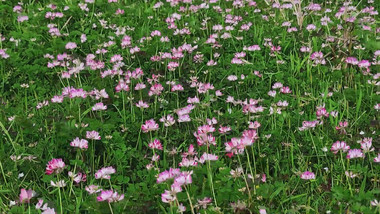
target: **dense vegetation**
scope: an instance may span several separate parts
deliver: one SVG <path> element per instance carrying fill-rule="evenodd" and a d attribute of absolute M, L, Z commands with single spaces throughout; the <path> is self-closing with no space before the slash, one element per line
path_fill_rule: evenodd
<path fill-rule="evenodd" d="M 233 0 L 27 0 L 2 0 L 0 4 L 0 209 L 1 213 L 287 213 L 380 213 L 379 92 L 379 70 L 380 56 L 378 3 L 372 0 L 357 1 Z"/>

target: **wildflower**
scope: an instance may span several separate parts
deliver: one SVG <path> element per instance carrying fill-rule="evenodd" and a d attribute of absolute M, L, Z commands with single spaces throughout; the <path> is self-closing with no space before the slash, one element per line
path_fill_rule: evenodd
<path fill-rule="evenodd" d="M 17 21 L 21 23 L 22 22 L 29 20 L 29 17 L 27 16 L 18 16 Z"/>
<path fill-rule="evenodd" d="M 155 141 L 150 142 L 148 146 L 153 149 L 163 150 L 163 148 L 161 142 L 157 139 L 153 140 Z"/>
<path fill-rule="evenodd" d="M 376 163 L 380 163 L 380 153 L 378 153 L 377 157 L 374 158 L 374 162 Z"/>
<path fill-rule="evenodd" d="M 173 178 L 177 176 L 181 173 L 179 168 L 175 169 L 171 168 L 168 170 L 166 170 L 160 173 L 159 174 L 157 179 L 157 183 L 161 183 L 169 179 Z"/>
<path fill-rule="evenodd" d="M 371 206 L 373 206 L 380 207 L 380 203 L 375 199 L 370 202 Z"/>
<path fill-rule="evenodd" d="M 361 148 L 363 151 L 364 152 L 369 152 L 374 150 L 374 148 L 372 148 L 372 138 L 365 138 L 359 143 L 361 144 Z"/>
<path fill-rule="evenodd" d="M 167 117 L 163 116 L 159 121 L 165 124 L 163 125 L 166 127 L 168 127 L 174 125 L 175 121 L 173 116 L 169 114 L 170 115 L 165 116 Z"/>
<path fill-rule="evenodd" d="M 230 173 L 233 178 L 237 178 L 241 176 L 243 173 L 243 169 L 241 167 L 237 167 L 239 168 L 235 168 L 237 169 L 235 170 L 232 169 L 230 172 Z"/>
<path fill-rule="evenodd" d="M 363 150 L 357 149 L 351 149 L 350 151 L 349 149 L 347 156 L 346 155 L 347 159 L 360 158 L 364 158 L 365 155 L 364 154 L 362 151 Z"/>
<path fill-rule="evenodd" d="M 51 186 L 61 188 L 66 186 L 66 182 L 63 180 L 61 180 L 56 182 L 52 181 L 50 182 L 51 184 Z"/>
<path fill-rule="evenodd" d="M 259 214 L 267 214 L 266 210 L 264 209 L 259 209 Z"/>
<path fill-rule="evenodd" d="M 172 202 L 176 200 L 176 195 L 171 192 L 172 191 L 166 190 L 165 191 L 165 192 L 161 194 L 161 198 L 162 202 L 167 203 L 168 203 Z"/>
<path fill-rule="evenodd" d="M 231 127 L 227 126 L 220 126 L 218 130 L 220 132 L 218 133 L 225 134 L 230 131 L 231 131 Z"/>
<path fill-rule="evenodd" d="M 206 197 L 201 200 L 197 199 L 199 200 L 197 200 L 198 202 L 196 206 L 197 207 L 203 207 L 201 208 L 206 209 L 208 204 L 209 204 L 213 201 L 211 200 L 213 199 Z"/>
<path fill-rule="evenodd" d="M 73 181 L 77 183 L 77 184 L 81 182 L 85 182 L 87 179 L 87 175 L 83 173 L 79 172 L 78 174 L 74 174 L 73 172 L 69 171 L 68 174 L 69 177 L 73 179 Z"/>
<path fill-rule="evenodd" d="M 159 125 L 153 120 L 155 119 L 152 119 L 144 122 L 146 123 L 142 125 L 141 128 L 144 133 L 150 132 L 151 131 L 155 131 L 159 129 Z"/>
<path fill-rule="evenodd" d="M 66 49 L 71 50 L 77 48 L 77 47 L 76 43 L 72 42 L 68 42 L 65 46 Z"/>
<path fill-rule="evenodd" d="M 101 191 L 103 190 L 99 187 L 101 186 L 93 185 L 88 185 L 90 186 L 86 186 L 85 189 L 90 195 Z"/>
<path fill-rule="evenodd" d="M 215 154 L 210 154 L 204 153 L 199 160 L 200 163 L 204 163 L 206 161 L 214 161 L 218 160 L 218 156 L 214 155 Z"/>
<path fill-rule="evenodd" d="M 29 190 L 21 189 L 20 193 L 19 198 L 20 203 L 29 203 L 31 198 L 32 198 L 36 196 L 36 192 L 30 189 Z"/>
<path fill-rule="evenodd" d="M 82 149 L 87 149 L 88 147 L 88 141 L 84 139 L 79 139 L 79 137 L 75 138 L 70 144 L 70 146 L 75 147 Z"/>
<path fill-rule="evenodd" d="M 348 177 L 353 178 L 358 176 L 358 175 L 350 171 L 345 171 L 345 175 Z"/>
<path fill-rule="evenodd" d="M 353 57 L 347 57 L 345 61 L 347 64 L 358 65 L 359 62 L 357 58 Z"/>
<path fill-rule="evenodd" d="M 101 102 L 97 103 L 92 107 L 92 109 L 93 111 L 104 110 L 108 109 L 106 108 L 108 107 Z"/>
<path fill-rule="evenodd" d="M 61 96 L 54 96 L 51 100 L 52 103 L 62 103 L 63 102 L 63 98 L 65 97 Z"/>
<path fill-rule="evenodd" d="M 350 145 L 349 147 L 344 141 L 336 141 L 332 146 L 330 150 L 335 154 L 337 154 L 339 151 L 346 152 L 350 149 Z"/>
<path fill-rule="evenodd" d="M 49 175 L 53 173 L 60 174 L 58 173 L 62 172 L 65 166 L 65 163 L 61 160 L 63 159 L 52 159 L 52 160 L 48 162 L 46 169 L 46 174 Z"/>
<path fill-rule="evenodd" d="M 315 175 L 314 173 L 309 171 L 304 171 L 306 172 L 302 173 L 300 177 L 302 178 L 300 179 L 308 180 L 315 179 Z"/>
<path fill-rule="evenodd" d="M 99 134 L 99 132 L 95 131 L 87 131 L 86 134 L 86 138 L 89 139 L 96 140 L 100 140 L 101 138 Z"/>
<path fill-rule="evenodd" d="M 322 52 L 314 52 L 310 57 L 310 58 L 313 62 L 313 66 L 315 66 L 321 64 L 323 65 L 327 63 L 326 62 L 324 58 L 324 56 Z"/>
<path fill-rule="evenodd" d="M 136 102 L 136 106 L 143 109 L 145 108 L 149 108 L 149 104 L 141 100 L 137 103 Z"/>
<path fill-rule="evenodd" d="M 98 179 L 109 179 L 111 178 L 110 175 L 115 173 L 117 171 L 111 166 L 107 167 L 102 168 L 95 173 L 95 178 Z"/>
<path fill-rule="evenodd" d="M 124 199 L 124 194 L 118 194 L 115 190 L 115 192 L 112 190 L 103 190 L 99 195 L 97 198 L 97 201 L 101 202 L 102 201 L 108 201 L 109 203 L 114 202 L 120 201 Z"/>
<path fill-rule="evenodd" d="M 153 87 L 152 85 L 148 94 L 150 96 L 156 95 L 160 95 L 164 89 L 162 85 L 160 84 L 154 84 Z"/>

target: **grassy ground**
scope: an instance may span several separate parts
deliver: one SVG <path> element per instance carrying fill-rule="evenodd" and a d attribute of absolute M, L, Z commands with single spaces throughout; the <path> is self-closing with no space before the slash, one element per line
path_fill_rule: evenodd
<path fill-rule="evenodd" d="M 1 1 L 0 6 L 0 134 L 0 212 L 6 213 L 261 213 L 380 213 L 379 164 L 379 58 L 380 53 L 378 19 L 379 4 L 374 1 L 311 1 L 187 0 L 138 0 L 85 0 L 45 1 Z"/>

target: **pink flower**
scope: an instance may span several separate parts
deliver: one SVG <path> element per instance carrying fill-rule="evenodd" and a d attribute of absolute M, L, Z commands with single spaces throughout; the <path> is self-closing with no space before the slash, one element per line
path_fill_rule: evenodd
<path fill-rule="evenodd" d="M 168 127 L 174 125 L 175 121 L 174 117 L 173 116 L 169 114 L 170 115 L 165 116 L 167 117 L 163 116 L 159 121 L 165 124 L 163 125 L 166 127 Z"/>
<path fill-rule="evenodd" d="M 364 154 L 362 151 L 363 150 L 357 149 L 351 149 L 350 151 L 349 149 L 347 156 L 346 155 L 347 159 L 360 158 L 364 158 L 365 155 Z"/>
<path fill-rule="evenodd" d="M 367 60 L 362 60 L 358 63 L 358 67 L 363 68 L 361 67 L 367 68 L 371 66 L 371 63 Z"/>
<path fill-rule="evenodd" d="M 129 91 L 129 87 L 123 79 L 121 79 L 118 84 L 115 88 L 116 92 L 125 91 Z"/>
<path fill-rule="evenodd" d="M 81 182 L 85 182 L 87 179 L 87 175 L 83 173 L 79 172 L 78 174 L 74 174 L 73 172 L 69 171 L 68 175 L 73 179 L 73 181 L 77 183 L 77 184 Z"/>
<path fill-rule="evenodd" d="M 183 85 L 177 84 L 175 86 L 174 84 L 171 90 L 173 92 L 178 91 L 182 91 L 185 89 L 181 86 Z"/>
<path fill-rule="evenodd" d="M 65 166 L 65 163 L 61 160 L 63 159 L 52 159 L 52 160 L 48 162 L 46 169 L 46 174 L 49 175 L 53 173 L 59 174 L 58 173 L 62 172 Z"/>
<path fill-rule="evenodd" d="M 232 130 L 231 129 L 229 126 L 225 126 L 224 128 L 224 126 L 220 126 L 218 130 L 220 132 L 218 133 L 224 134 Z"/>
<path fill-rule="evenodd" d="M 117 192 L 113 192 L 113 190 L 104 190 L 106 191 L 102 191 L 97 198 L 97 201 L 101 202 L 102 201 L 108 201 L 109 203 L 114 202 L 120 201 L 124 199 L 124 194 L 119 195 Z"/>
<path fill-rule="evenodd" d="M 309 171 L 304 171 L 306 172 L 302 173 L 300 177 L 302 178 L 300 179 L 308 180 L 315 179 L 315 175 L 314 173 Z"/>
<path fill-rule="evenodd" d="M 162 202 L 167 203 L 168 203 L 172 202 L 176 200 L 176 195 L 171 192 L 172 191 L 166 190 L 165 191 L 165 192 L 161 194 L 161 198 Z"/>
<path fill-rule="evenodd" d="M 140 108 L 148 108 L 149 106 L 147 103 L 141 100 L 137 103 L 136 102 L 136 106 Z"/>
<path fill-rule="evenodd" d="M 203 154 L 199 160 L 199 162 L 203 164 L 205 161 L 214 161 L 218 160 L 218 156 L 217 156 L 213 154 L 211 154 L 203 153 Z"/>
<path fill-rule="evenodd" d="M 339 151 L 346 152 L 351 148 L 343 141 L 337 141 L 332 145 L 331 150 L 334 154 L 337 154 Z"/>
<path fill-rule="evenodd" d="M 164 171 L 160 173 L 159 174 L 157 179 L 157 183 L 161 183 L 169 179 L 173 178 L 177 176 L 181 173 L 179 168 L 173 169 L 175 168 L 171 168 L 168 170 Z"/>
<path fill-rule="evenodd" d="M 77 48 L 77 47 L 76 43 L 72 42 L 68 42 L 65 46 L 65 48 L 69 50 Z"/>
<path fill-rule="evenodd" d="M 30 201 L 30 199 L 36 196 L 36 192 L 30 189 L 30 190 L 21 189 L 20 196 L 19 194 L 19 199 L 20 203 L 26 203 L 24 202 L 29 203 Z"/>
<path fill-rule="evenodd" d="M 62 103 L 63 102 L 63 98 L 65 97 L 61 96 L 53 96 L 55 97 L 51 98 L 51 102 L 54 103 Z"/>
<path fill-rule="evenodd" d="M 357 58 L 353 57 L 347 57 L 345 61 L 347 64 L 358 65 L 359 62 Z"/>
<path fill-rule="evenodd" d="M 150 142 L 148 146 L 153 149 L 163 150 L 163 148 L 161 142 L 157 139 L 153 140 L 155 141 Z"/>
<path fill-rule="evenodd" d="M 361 149 L 365 152 L 369 152 L 374 150 L 374 148 L 372 148 L 372 138 L 365 138 L 360 142 L 361 146 Z"/>
<path fill-rule="evenodd" d="M 380 163 L 380 153 L 378 153 L 377 157 L 374 158 L 374 162 L 376 163 Z"/>
<path fill-rule="evenodd" d="M 150 96 L 156 95 L 160 95 L 161 93 L 164 89 L 161 84 L 156 84 L 158 83 L 154 84 L 153 87 L 152 85 L 148 94 Z"/>
<path fill-rule="evenodd" d="M 150 131 L 155 131 L 159 129 L 159 125 L 153 120 L 155 119 L 152 119 L 147 121 L 146 120 L 145 124 L 142 125 L 141 128 L 144 133 L 146 133 Z"/>
<path fill-rule="evenodd" d="M 115 173 L 117 171 L 111 166 L 107 167 L 102 168 L 95 173 L 95 178 L 98 179 L 109 179 L 111 178 L 110 175 Z"/>
<path fill-rule="evenodd" d="M 86 186 L 85 189 L 90 195 L 101 191 L 103 190 L 98 186 L 96 185 L 88 185 L 90 186 Z"/>
<path fill-rule="evenodd" d="M 100 103 L 96 103 L 92 108 L 92 111 L 104 110 L 108 109 L 106 108 L 108 107 L 101 102 L 98 102 Z"/>
<path fill-rule="evenodd" d="M 100 140 L 101 138 L 99 134 L 99 132 L 95 131 L 87 131 L 86 134 L 86 138 L 89 139 L 96 140 Z"/>
<path fill-rule="evenodd" d="M 87 149 L 88 147 L 88 141 L 84 139 L 79 139 L 79 137 L 75 138 L 70 144 L 70 146 L 75 147 L 82 149 Z"/>
<path fill-rule="evenodd" d="M 211 200 L 213 199 L 206 197 L 201 200 L 198 199 L 198 202 L 196 206 L 199 207 L 203 207 L 201 208 L 206 209 L 208 204 L 209 204 L 213 201 Z"/>
<path fill-rule="evenodd" d="M 23 22 L 29 20 L 28 16 L 19 16 L 17 19 L 18 22 Z"/>
<path fill-rule="evenodd" d="M 135 90 L 141 90 L 147 87 L 146 86 L 144 83 L 137 83 L 135 87 Z"/>
<path fill-rule="evenodd" d="M 259 212 L 259 214 L 267 214 L 266 210 L 264 209 L 260 209 Z"/>

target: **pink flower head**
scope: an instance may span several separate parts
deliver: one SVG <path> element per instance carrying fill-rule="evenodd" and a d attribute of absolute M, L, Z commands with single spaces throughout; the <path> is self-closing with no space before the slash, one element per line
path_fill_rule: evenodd
<path fill-rule="evenodd" d="M 157 139 L 153 140 L 155 141 L 150 142 L 148 146 L 153 149 L 162 150 L 163 150 L 163 148 L 161 142 Z"/>
<path fill-rule="evenodd" d="M 378 153 L 377 157 L 374 158 L 374 162 L 376 163 L 380 163 L 380 153 Z"/>
<path fill-rule="evenodd" d="M 289 87 L 285 86 L 287 87 L 282 87 L 280 90 L 280 92 L 284 94 L 288 94 L 292 92 Z"/>
<path fill-rule="evenodd" d="M 176 195 L 170 191 L 169 190 L 165 190 L 165 192 L 161 194 L 161 198 L 162 202 L 167 203 L 168 203 L 172 202 L 176 200 Z"/>
<path fill-rule="evenodd" d="M 177 176 L 181 173 L 179 168 L 173 169 L 175 168 L 171 168 L 168 170 L 166 170 L 160 173 L 159 174 L 157 179 L 157 183 L 161 183 L 169 179 L 173 178 Z"/>
<path fill-rule="evenodd" d="M 77 47 L 76 43 L 72 42 L 68 42 L 65 47 L 65 48 L 69 50 L 77 48 Z"/>
<path fill-rule="evenodd" d="M 149 92 L 148 93 L 149 96 L 158 95 L 162 94 L 161 93 L 164 89 L 162 85 L 158 83 L 157 83 L 152 86 L 151 87 Z"/>
<path fill-rule="evenodd" d="M 315 175 L 314 173 L 309 171 L 304 171 L 306 172 L 302 173 L 300 177 L 302 178 L 300 179 L 308 180 L 315 179 Z"/>
<path fill-rule="evenodd" d="M 99 134 L 99 132 L 95 131 L 87 131 L 86 134 L 86 138 L 89 139 L 96 140 L 100 140 L 101 138 Z"/>
<path fill-rule="evenodd" d="M 364 158 L 365 155 L 364 154 L 362 151 L 363 150 L 357 149 L 351 149 L 350 151 L 349 149 L 347 156 L 346 155 L 347 159 L 360 158 Z"/>
<path fill-rule="evenodd" d="M 85 189 L 90 195 L 101 191 L 103 190 L 98 186 L 96 185 L 88 185 L 90 186 L 86 186 Z"/>
<path fill-rule="evenodd" d="M 199 162 L 203 164 L 205 161 L 214 161 L 218 160 L 218 156 L 217 156 L 213 154 L 211 154 L 203 153 L 203 154 L 199 160 Z"/>
<path fill-rule="evenodd" d="M 51 102 L 54 103 L 62 103 L 63 102 L 63 98 L 65 97 L 61 96 L 53 96 L 55 97 L 51 98 Z"/>
<path fill-rule="evenodd" d="M 159 129 L 159 125 L 153 120 L 155 119 L 152 119 L 147 121 L 146 120 L 145 124 L 142 125 L 141 128 L 144 133 L 146 133 L 150 131 L 155 131 Z"/>
<path fill-rule="evenodd" d="M 46 174 L 49 175 L 53 173 L 59 174 L 58 173 L 62 172 L 65 166 L 65 163 L 61 160 L 63 159 L 52 159 L 52 160 L 48 162 L 46 169 Z"/>
<path fill-rule="evenodd" d="M 87 179 L 87 175 L 84 173 L 78 172 L 80 173 L 74 174 L 73 172 L 69 171 L 68 175 L 70 176 L 68 177 L 71 177 L 75 183 L 85 182 Z"/>
<path fill-rule="evenodd" d="M 129 91 L 129 87 L 126 82 L 122 79 L 121 78 L 118 84 L 115 88 L 116 92 L 125 91 Z"/>
<path fill-rule="evenodd" d="M 117 192 L 113 192 L 113 190 L 103 190 L 105 191 L 101 191 L 101 192 L 97 198 L 97 201 L 102 202 L 100 201 L 105 201 L 110 202 L 108 203 L 120 201 L 124 199 L 124 194 L 119 195 Z"/>
<path fill-rule="evenodd" d="M 334 154 L 337 154 L 339 151 L 346 152 L 350 149 L 350 145 L 349 147 L 344 141 L 337 141 L 332 145 L 331 150 Z"/>
<path fill-rule="evenodd" d="M 363 68 L 361 67 L 367 68 L 371 66 L 371 63 L 367 60 L 362 60 L 358 63 L 358 67 Z"/>
<path fill-rule="evenodd" d="M 110 175 L 115 173 L 117 171 L 111 166 L 107 167 L 102 168 L 95 173 L 95 178 L 98 179 L 109 179 L 111 178 Z"/>
<path fill-rule="evenodd" d="M 192 179 L 191 175 L 193 174 L 193 171 L 184 171 L 182 172 L 178 175 L 178 176 L 174 178 L 174 184 L 181 185 L 179 186 L 190 184 L 192 183 Z"/>
<path fill-rule="evenodd" d="M 218 133 L 224 134 L 230 131 L 231 131 L 231 127 L 227 126 L 220 126 L 218 130 L 220 132 Z"/>
<path fill-rule="evenodd" d="M 30 190 L 21 189 L 20 196 L 19 194 L 19 199 L 20 203 L 29 203 L 31 198 L 35 197 L 36 196 L 36 192 L 30 189 Z"/>
<path fill-rule="evenodd" d="M 107 108 L 108 107 L 101 102 L 98 103 L 96 103 L 92 108 L 93 111 L 106 110 Z"/>
<path fill-rule="evenodd" d="M 359 62 L 357 58 L 353 57 L 347 57 L 345 61 L 347 64 L 358 65 Z"/>
<path fill-rule="evenodd" d="M 365 152 L 369 152 L 374 150 L 374 148 L 372 146 L 372 138 L 365 138 L 360 142 L 361 146 L 361 149 Z"/>
<path fill-rule="evenodd" d="M 169 114 L 170 115 L 165 116 L 167 117 L 163 116 L 159 121 L 165 124 L 163 125 L 166 127 L 168 127 L 174 125 L 175 121 L 174 117 L 173 116 Z"/>
<path fill-rule="evenodd" d="M 197 202 L 198 200 L 197 206 L 199 207 L 203 207 L 201 208 L 206 209 L 208 204 L 209 204 L 213 201 L 211 200 L 213 199 L 206 197 L 201 200 L 198 199 Z"/>
<path fill-rule="evenodd" d="M 70 144 L 70 146 L 75 147 L 82 149 L 87 149 L 88 147 L 88 141 L 84 139 L 79 139 L 79 137 L 75 138 Z"/>

